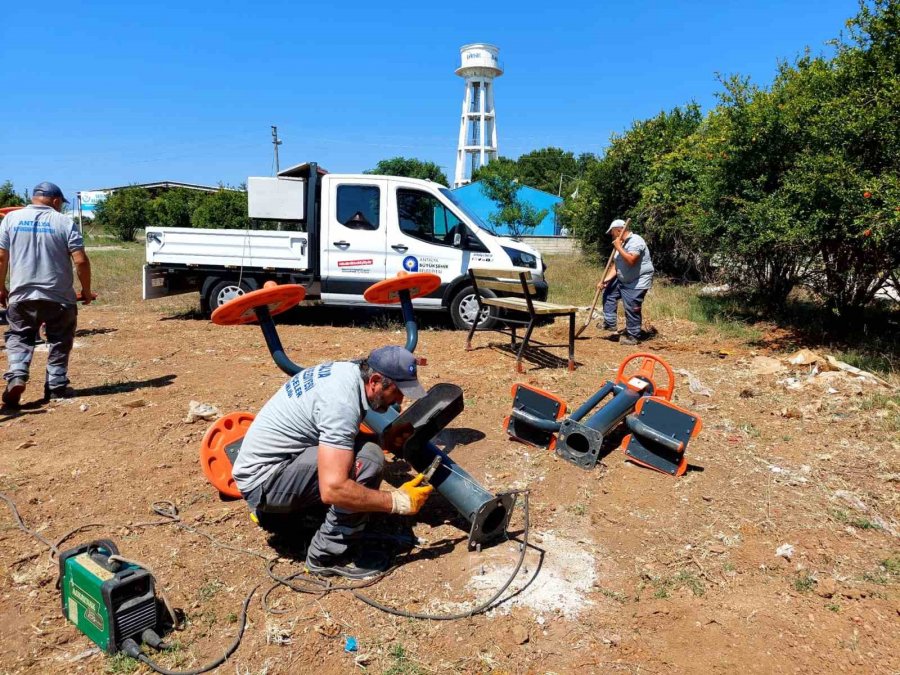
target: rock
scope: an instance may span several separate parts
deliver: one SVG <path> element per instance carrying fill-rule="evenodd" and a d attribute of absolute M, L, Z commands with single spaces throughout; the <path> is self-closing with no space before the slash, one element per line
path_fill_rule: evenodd
<path fill-rule="evenodd" d="M 794 554 L 794 546 L 790 544 L 785 543 L 780 546 L 776 549 L 775 556 L 777 557 L 781 557 L 789 561 L 790 561 Z"/>
<path fill-rule="evenodd" d="M 510 631 L 513 641 L 518 645 L 522 645 L 530 641 L 529 634 L 527 629 L 523 626 L 519 625 L 514 625 Z"/>
<path fill-rule="evenodd" d="M 138 408 L 147 406 L 148 404 L 147 400 L 143 398 L 136 398 L 121 403 L 120 406 L 127 408 Z"/>
<path fill-rule="evenodd" d="M 183 421 L 186 423 L 191 424 L 198 420 L 212 421 L 222 415 L 219 409 L 212 405 L 192 400 L 189 403 L 189 408 L 187 416 Z"/>
<path fill-rule="evenodd" d="M 816 582 L 815 593 L 824 598 L 831 598 L 837 593 L 838 589 L 836 581 L 832 578 L 827 578 Z"/>
<path fill-rule="evenodd" d="M 757 356 L 751 359 L 749 366 L 752 373 L 759 375 L 769 375 L 776 374 L 785 370 L 786 366 L 778 359 L 764 356 Z"/>
<path fill-rule="evenodd" d="M 28 440 L 19 444 L 15 449 L 16 451 L 25 449 L 30 448 L 36 446 L 36 442 L 32 440 Z"/>
<path fill-rule="evenodd" d="M 853 600 L 860 599 L 867 597 L 867 593 L 861 589 L 855 588 L 845 588 L 840 591 L 841 596 L 847 599 Z"/>

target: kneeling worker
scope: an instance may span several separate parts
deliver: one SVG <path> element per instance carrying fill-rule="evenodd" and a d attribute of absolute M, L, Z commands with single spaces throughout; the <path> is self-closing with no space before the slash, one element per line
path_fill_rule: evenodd
<path fill-rule="evenodd" d="M 370 562 L 351 547 L 364 529 L 370 512 L 416 514 L 434 488 L 421 485 L 421 473 L 395 491 L 379 490 L 385 459 L 379 445 L 358 439 L 359 426 L 369 408 L 381 413 L 407 396 L 415 400 L 426 393 L 417 380 L 417 365 L 414 355 L 400 346 L 375 348 L 365 360 L 326 363 L 306 369 L 293 377 L 265 404 L 250 426 L 233 467 L 233 478 L 260 524 L 294 514 L 314 513 L 328 506 L 323 522 L 309 544 L 306 567 L 315 574 L 362 578 L 383 571 L 386 561 Z"/>

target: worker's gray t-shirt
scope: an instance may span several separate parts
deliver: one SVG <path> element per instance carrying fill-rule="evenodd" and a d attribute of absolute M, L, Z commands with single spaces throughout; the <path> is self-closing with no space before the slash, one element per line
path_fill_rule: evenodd
<path fill-rule="evenodd" d="M 279 466 L 290 461 L 305 449 L 323 444 L 353 451 L 355 439 L 359 431 L 359 425 L 369 408 L 359 364 L 351 362 L 331 362 L 306 369 L 294 376 L 265 404 L 248 429 L 233 468 L 232 475 L 243 495 L 264 483 Z"/>
<path fill-rule="evenodd" d="M 59 213 L 49 206 L 32 205 L 8 214 L 0 224 L 0 249 L 8 250 L 10 259 L 10 302 L 20 302 L 28 300 L 45 300 L 71 305 L 76 305 L 76 294 L 74 288 L 74 277 L 70 253 L 84 248 L 83 238 L 72 218 Z"/>
<path fill-rule="evenodd" d="M 616 251 L 615 260 L 617 275 L 620 284 L 625 288 L 639 290 L 645 290 L 651 288 L 654 271 L 649 249 L 644 239 L 638 235 L 631 233 L 623 244 L 624 250 L 631 254 L 637 254 L 639 258 L 634 265 L 629 265 Z"/>

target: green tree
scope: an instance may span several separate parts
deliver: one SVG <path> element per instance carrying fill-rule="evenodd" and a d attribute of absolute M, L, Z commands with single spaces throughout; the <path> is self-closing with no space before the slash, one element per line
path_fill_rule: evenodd
<path fill-rule="evenodd" d="M 134 241 L 137 231 L 146 228 L 150 223 L 152 212 L 150 195 L 146 189 L 133 187 L 115 191 L 97 205 L 96 211 L 95 222 L 111 234 L 123 241 Z"/>
<path fill-rule="evenodd" d="M 8 180 L 1 184 L 0 185 L 0 208 L 11 206 L 22 206 L 26 203 L 22 196 L 16 193 L 12 182 Z"/>
<path fill-rule="evenodd" d="M 369 174 L 397 176 L 429 180 L 444 185 L 448 185 L 448 179 L 439 166 L 433 162 L 399 156 L 379 161 L 374 168 L 363 173 Z"/>
<path fill-rule="evenodd" d="M 251 223 L 248 214 L 247 193 L 242 190 L 227 189 L 223 188 L 214 193 L 205 194 L 198 203 L 191 216 L 191 226 L 198 228 L 215 229 L 250 229 Z"/>
<path fill-rule="evenodd" d="M 516 238 L 526 235 L 535 229 L 548 214 L 548 209 L 537 210 L 530 204 L 519 199 L 520 186 L 515 175 L 515 163 L 492 162 L 489 166 L 493 167 L 491 171 L 482 173 L 480 181 L 482 189 L 487 197 L 497 204 L 499 210 L 489 215 L 489 221 L 503 233 Z"/>
<path fill-rule="evenodd" d="M 178 188 L 164 191 L 153 199 L 152 204 L 153 219 L 155 225 L 165 227 L 177 227 L 186 228 L 192 226 L 191 218 L 194 210 L 206 194 L 191 190 Z"/>
<path fill-rule="evenodd" d="M 614 135 L 604 156 L 596 162 L 587 160 L 584 176 L 580 182 L 577 197 L 568 201 L 562 209 L 563 222 L 581 239 L 584 250 L 600 255 L 609 250 L 609 242 L 605 232 L 610 222 L 616 218 L 632 217 L 637 229 L 643 226 L 638 207 L 649 179 L 652 165 L 656 158 L 672 150 L 680 141 L 694 132 L 703 120 L 698 104 L 692 103 L 683 108 L 677 107 L 669 112 L 663 112 L 648 120 L 635 122 L 623 135 Z M 654 245 L 653 234 L 646 231 L 651 249 Z"/>

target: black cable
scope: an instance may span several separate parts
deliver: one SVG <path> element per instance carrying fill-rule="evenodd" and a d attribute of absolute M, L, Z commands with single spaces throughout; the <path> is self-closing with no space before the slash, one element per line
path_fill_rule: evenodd
<path fill-rule="evenodd" d="M 234 640 L 221 657 L 199 668 L 186 671 L 175 671 L 166 669 L 160 666 L 142 652 L 136 642 L 129 638 L 123 642 L 122 649 L 126 654 L 142 662 L 156 672 L 165 675 L 198 675 L 213 670 L 221 665 L 236 651 L 240 644 L 245 630 L 249 605 L 260 584 L 256 584 L 251 590 L 244 601 L 239 619 L 239 625 L 238 632 Z"/>
<path fill-rule="evenodd" d="M 5 494 L 0 492 L 0 499 L 6 502 L 12 512 L 18 528 L 43 544 L 52 551 L 54 555 L 58 555 L 59 551 L 57 546 L 37 532 L 27 527 L 22 518 L 14 501 Z"/>
<path fill-rule="evenodd" d="M 524 524 L 523 539 L 520 545 L 520 554 L 517 564 L 505 583 L 492 597 L 483 603 L 467 611 L 454 614 L 429 614 L 409 611 L 390 607 L 379 602 L 354 590 L 353 595 L 362 602 L 382 611 L 394 615 L 409 618 L 438 621 L 450 621 L 471 617 L 489 610 L 498 600 L 515 579 L 523 563 L 528 548 L 529 528 L 529 491 L 524 489 Z"/>

